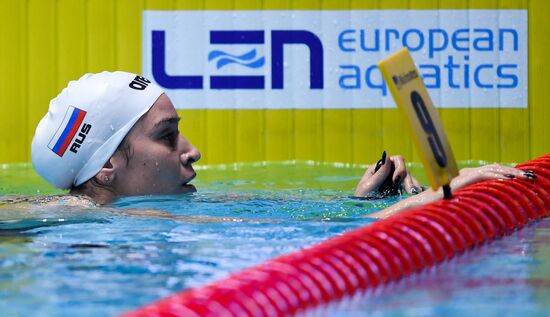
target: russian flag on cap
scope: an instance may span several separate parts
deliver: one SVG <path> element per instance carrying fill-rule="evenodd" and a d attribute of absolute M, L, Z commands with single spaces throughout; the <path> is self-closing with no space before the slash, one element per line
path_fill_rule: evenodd
<path fill-rule="evenodd" d="M 66 112 L 61 124 L 57 130 L 54 136 L 49 143 L 48 146 L 51 150 L 59 156 L 62 157 L 74 137 L 79 129 L 86 115 L 86 111 L 80 109 L 70 105 Z"/>

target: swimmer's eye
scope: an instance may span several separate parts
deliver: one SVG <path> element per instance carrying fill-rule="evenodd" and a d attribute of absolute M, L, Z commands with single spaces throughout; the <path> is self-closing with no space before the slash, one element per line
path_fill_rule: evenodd
<path fill-rule="evenodd" d="M 178 131 L 174 131 L 169 133 L 168 133 L 161 137 L 161 140 L 170 146 L 170 147 L 175 148 L 176 143 L 178 138 L 179 133 Z"/>

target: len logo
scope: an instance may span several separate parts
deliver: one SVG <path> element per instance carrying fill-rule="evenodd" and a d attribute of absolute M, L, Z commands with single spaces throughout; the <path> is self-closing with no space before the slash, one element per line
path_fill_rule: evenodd
<path fill-rule="evenodd" d="M 271 89 L 277 90 L 284 89 L 284 47 L 291 45 L 301 45 L 307 47 L 309 51 L 309 56 L 306 60 L 309 64 L 309 73 L 310 89 L 323 89 L 324 85 L 323 62 L 323 46 L 316 34 L 306 30 L 273 30 L 269 32 L 262 30 L 210 30 L 210 45 L 264 45 L 266 33 L 271 36 L 271 44 L 268 48 L 271 54 Z M 152 73 L 155 80 L 160 86 L 170 89 L 204 89 L 203 75 L 169 75 L 166 69 L 166 41 L 165 30 L 152 30 Z M 261 75 L 210 75 L 209 79 L 210 89 L 265 89 L 265 77 Z M 260 58 L 250 63 L 244 63 L 250 59 L 256 58 L 255 49 L 241 56 L 231 56 L 224 51 L 212 51 L 209 55 L 209 60 L 219 59 L 221 55 L 228 56 L 235 62 L 247 67 L 256 68 L 263 66 L 264 58 Z"/>

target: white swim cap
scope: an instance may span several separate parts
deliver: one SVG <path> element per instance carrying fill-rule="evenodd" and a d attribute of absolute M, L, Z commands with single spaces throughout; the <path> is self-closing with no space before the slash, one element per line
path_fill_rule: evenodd
<path fill-rule="evenodd" d="M 126 135 L 143 114 L 147 112 L 163 92 L 160 87 L 139 75 L 118 71 L 116 72 L 104 72 L 97 74 L 86 74 L 76 81 L 71 81 L 65 89 L 55 98 L 51 100 L 48 112 L 37 126 L 31 147 L 32 164 L 37 173 L 54 186 L 65 189 L 82 184 L 97 174 L 113 154 Z"/>

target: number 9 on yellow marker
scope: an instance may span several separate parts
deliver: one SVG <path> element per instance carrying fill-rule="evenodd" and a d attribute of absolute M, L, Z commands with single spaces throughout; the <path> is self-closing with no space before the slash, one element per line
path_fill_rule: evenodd
<path fill-rule="evenodd" d="M 378 65 L 397 105 L 406 117 L 412 130 L 414 140 L 425 168 L 432 189 L 436 190 L 442 186 L 448 185 L 453 177 L 459 175 L 455 159 L 437 113 L 418 70 L 408 50 L 405 48 L 378 63 Z"/>

